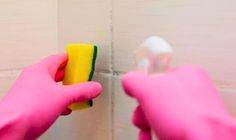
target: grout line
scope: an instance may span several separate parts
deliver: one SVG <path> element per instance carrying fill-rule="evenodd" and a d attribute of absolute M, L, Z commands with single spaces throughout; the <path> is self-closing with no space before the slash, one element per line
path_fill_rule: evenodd
<path fill-rule="evenodd" d="M 126 73 L 124 72 L 114 71 L 113 74 L 113 76 L 120 76 Z"/>
<path fill-rule="evenodd" d="M 11 71 L 18 70 L 18 71 L 24 69 L 24 67 L 20 68 L 22 67 L 16 67 L 18 68 L 14 68 L 10 69 L 12 68 L 8 69 L 7 68 L 5 69 L 0 69 L 0 73 L 1 72 Z"/>
<path fill-rule="evenodd" d="M 101 77 L 106 76 L 112 77 L 111 76 L 113 75 L 110 73 L 106 73 L 100 72 L 96 72 L 95 71 L 94 76 L 103 76 Z"/>
<path fill-rule="evenodd" d="M 18 76 L 20 73 L 22 69 L 14 69 L 10 70 L 0 70 L 0 77 L 5 77 L 14 76 Z"/>
<path fill-rule="evenodd" d="M 112 74 L 110 70 L 101 69 L 97 69 L 96 68 L 95 73 L 103 73 Z"/>
<path fill-rule="evenodd" d="M 0 77 L 15 76 L 16 76 L 23 70 L 19 68 L 20 69 L 8 69 L 0 70 Z M 112 73 L 108 71 L 104 71 L 106 70 L 102 71 L 95 71 L 95 73 L 93 74 L 98 75 L 100 74 L 105 75 L 116 76 L 120 76 L 124 74 L 123 72 L 112 71 L 114 72 Z"/>
<path fill-rule="evenodd" d="M 106 70 L 98 70 L 100 71 L 95 71 L 95 73 L 100 74 L 110 74 L 112 76 L 119 76 L 125 74 L 125 72 L 115 71 L 111 72 Z"/>
<path fill-rule="evenodd" d="M 114 137 L 114 131 L 115 129 L 114 126 L 115 128 L 114 124 L 115 120 L 114 115 L 115 117 L 114 110 L 114 99 L 115 101 L 114 90 L 115 82 L 113 74 L 112 73 L 111 80 L 111 89 L 110 87 L 111 91 L 110 94 L 111 92 L 111 98 L 110 96 L 111 100 L 111 103 L 110 101 L 111 105 L 111 140 L 112 140 L 116 139 Z"/>
<path fill-rule="evenodd" d="M 114 32 L 113 19 L 113 11 L 114 13 L 113 8 L 113 0 L 111 0 L 111 4 L 110 15 L 110 31 L 111 39 L 110 37 L 111 40 L 110 45 L 111 47 L 110 52 L 111 50 L 110 55 L 110 70 L 112 74 L 114 70 L 114 64 L 113 66 L 114 59 L 113 55 L 114 57 L 114 37 L 113 30 Z"/>
<path fill-rule="evenodd" d="M 56 43 L 57 41 L 57 51 L 60 52 L 60 47 L 59 34 L 60 34 L 59 31 L 59 12 L 60 14 L 59 10 L 60 12 L 59 7 L 60 0 L 57 0 L 57 7 L 56 5 L 57 9 L 57 14 L 56 17 L 57 15 L 56 19 L 57 20 L 56 23 L 57 28 L 56 26 L 57 30 L 56 33 L 57 31 L 56 39 L 57 37 Z"/>
<path fill-rule="evenodd" d="M 114 64 L 113 66 L 114 58 L 114 30 L 113 22 L 114 6 L 113 8 L 114 4 L 114 0 L 110 0 L 111 4 L 110 15 L 110 28 L 111 40 L 110 45 L 111 47 L 110 52 L 111 50 L 110 55 L 110 70 L 112 75 L 111 78 L 111 85 L 110 89 L 111 91 L 110 95 L 111 93 L 110 101 L 111 99 L 110 105 L 111 103 L 111 125 L 110 123 L 111 128 L 110 133 L 111 131 L 111 140 L 114 140 L 114 98 L 115 98 L 114 94 L 113 90 L 114 92 L 114 85 L 115 85 L 113 77 L 114 73 Z"/>

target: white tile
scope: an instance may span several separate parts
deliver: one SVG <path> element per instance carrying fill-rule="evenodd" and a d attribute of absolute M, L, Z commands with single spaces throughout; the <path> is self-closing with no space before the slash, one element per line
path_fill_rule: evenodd
<path fill-rule="evenodd" d="M 234 65 L 236 58 L 235 51 L 236 53 L 236 15 L 236 10 L 234 6 L 236 1 L 232 0 L 227 1 L 221 0 L 216 1 L 210 0 L 200 0 L 196 1 L 183 0 L 179 1 L 175 0 L 142 1 L 138 0 L 131 0 L 127 1 L 123 0 L 114 0 L 114 13 L 113 17 L 114 29 L 113 37 L 114 47 L 114 55 L 113 53 L 114 60 L 113 64 L 115 71 L 124 72 L 134 68 L 133 52 L 138 45 L 147 37 L 151 35 L 160 35 L 171 43 L 174 48 L 174 64 L 177 65 L 189 63 L 193 63 L 204 66 L 209 72 L 213 79 L 218 83 L 227 83 L 232 88 L 236 87 L 236 78 L 235 73 L 236 69 L 236 65 Z"/>
<path fill-rule="evenodd" d="M 111 38 L 111 0 L 76 0 L 78 1 L 72 0 L 59 0 L 59 43 L 60 51 L 64 51 L 66 44 L 73 43 L 90 43 L 94 44 L 98 46 L 98 58 L 96 64 L 98 70 L 106 71 L 110 70 L 110 66 Z"/>
<path fill-rule="evenodd" d="M 4 69 L 21 68 L 30 63 L 33 63 L 39 59 L 57 51 L 57 0 L 49 0 L 45 1 L 33 0 L 4 0 L 0 2 L 0 37 L 1 39 L 0 44 L 1 48 L 0 63 L 0 69 Z"/>
<path fill-rule="evenodd" d="M 60 117 L 58 121 L 56 123 L 56 128 L 55 132 L 56 138 L 54 139 L 61 140 L 75 140 L 79 139 L 84 140 L 111 140 L 111 129 L 111 97 L 110 86 L 111 80 L 109 75 L 105 74 L 99 74 L 95 76 L 94 80 L 97 80 L 102 83 L 103 87 L 103 91 L 101 96 L 94 100 L 94 105 L 92 108 L 85 110 L 74 112 L 70 115 L 65 117 Z"/>
<path fill-rule="evenodd" d="M 114 140 L 137 140 L 138 138 L 138 130 L 132 123 L 132 118 L 133 112 L 137 105 L 136 101 L 125 95 L 121 86 L 120 79 L 118 76 L 115 76 L 113 80 L 114 84 L 113 91 L 113 136 Z"/>

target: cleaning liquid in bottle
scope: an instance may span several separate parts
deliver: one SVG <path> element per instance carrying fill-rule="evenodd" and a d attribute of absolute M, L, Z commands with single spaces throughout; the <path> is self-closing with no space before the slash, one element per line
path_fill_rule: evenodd
<path fill-rule="evenodd" d="M 168 42 L 167 42 L 163 39 L 157 36 L 151 36 L 143 42 L 140 46 L 135 52 L 135 59 L 136 65 L 138 70 L 145 72 L 147 74 L 162 74 L 169 70 L 171 62 L 171 58 L 173 50 L 172 49 Z"/>

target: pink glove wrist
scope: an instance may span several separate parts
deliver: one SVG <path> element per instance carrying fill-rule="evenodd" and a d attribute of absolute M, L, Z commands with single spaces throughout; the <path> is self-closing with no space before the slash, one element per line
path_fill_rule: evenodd
<path fill-rule="evenodd" d="M 1 118 L 0 125 L 0 139 L 3 140 L 13 140 L 17 139 L 21 140 L 25 139 L 26 132 L 29 130 L 29 123 L 30 123 L 26 116 L 22 113 L 16 110 L 9 109 L 7 108 L 6 110 L 5 106 L 1 105 L 0 106 L 0 114 Z M 23 133 L 20 133 L 18 132 L 22 132 Z"/>

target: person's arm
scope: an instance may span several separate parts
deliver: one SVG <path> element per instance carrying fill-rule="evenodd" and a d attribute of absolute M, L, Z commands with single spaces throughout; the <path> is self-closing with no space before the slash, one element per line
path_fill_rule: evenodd
<path fill-rule="evenodd" d="M 136 110 L 133 117 L 133 122 L 140 130 L 140 140 L 151 140 L 150 131 L 153 130 L 160 140 L 210 140 L 223 139 L 232 140 L 236 139 L 236 126 L 235 119 L 232 118 L 224 106 L 218 92 L 209 78 L 206 72 L 201 68 L 194 66 L 185 66 L 180 68 L 172 69 L 168 73 L 161 75 L 149 75 L 149 76 L 139 72 L 131 72 L 123 76 L 122 82 L 125 92 L 130 96 L 137 99 L 139 106 Z"/>
<path fill-rule="evenodd" d="M 100 94 L 102 88 L 100 84 L 96 82 L 87 82 L 79 84 L 65 86 L 57 83 L 63 79 L 64 75 L 64 67 L 66 63 L 67 59 L 67 54 L 60 54 L 56 55 L 53 55 L 47 58 L 36 64 L 30 66 L 24 69 L 16 81 L 5 97 L 1 100 L 0 105 L 0 140 L 32 140 L 37 138 L 47 130 L 54 122 L 60 115 L 67 115 L 72 111 L 67 108 L 71 103 L 90 100 L 96 97 Z"/>

